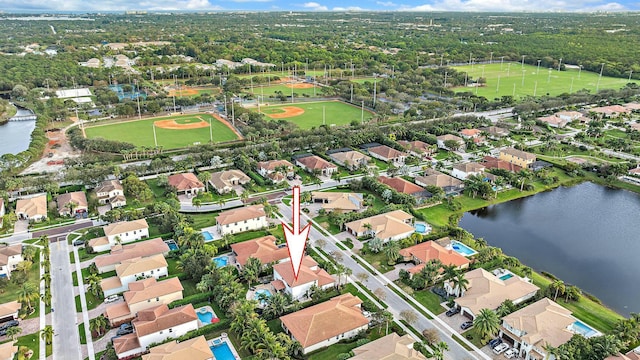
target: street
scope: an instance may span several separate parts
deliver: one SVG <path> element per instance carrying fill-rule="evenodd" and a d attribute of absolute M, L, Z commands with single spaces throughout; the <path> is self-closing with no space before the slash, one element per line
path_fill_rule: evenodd
<path fill-rule="evenodd" d="M 53 339 L 53 358 L 64 360 L 82 360 L 81 353 L 81 347 L 76 320 L 76 313 L 73 288 L 73 284 L 70 270 L 69 247 L 66 241 L 58 241 L 51 244 L 51 276 L 52 298 L 52 307 L 56 310 L 51 313 L 52 317 L 52 325 L 55 332 Z"/>

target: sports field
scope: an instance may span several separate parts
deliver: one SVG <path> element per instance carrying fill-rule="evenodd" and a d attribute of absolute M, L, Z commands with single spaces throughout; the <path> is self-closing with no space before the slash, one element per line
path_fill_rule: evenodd
<path fill-rule="evenodd" d="M 262 113 L 273 119 L 284 119 L 297 125 L 303 129 L 307 129 L 319 126 L 323 124 L 323 108 L 324 106 L 326 125 L 349 125 L 353 120 L 360 122 L 363 114 L 361 108 L 337 101 L 324 101 L 320 102 L 296 103 L 283 105 L 264 107 L 260 109 Z M 364 110 L 364 122 L 370 120 L 373 116 L 372 112 Z"/>
<path fill-rule="evenodd" d="M 593 94 L 596 90 L 596 86 L 600 89 L 611 88 L 619 89 L 628 83 L 628 79 L 601 77 L 598 87 L 598 80 L 599 74 L 576 69 L 568 69 L 564 71 L 551 70 L 540 67 L 539 73 L 536 66 L 518 63 L 493 63 L 495 64 L 474 65 L 473 68 L 469 65 L 455 67 L 456 71 L 466 72 L 474 79 L 484 76 L 487 80 L 485 86 L 477 88 L 473 87 L 460 87 L 453 89 L 458 92 L 465 91 L 476 93 L 489 99 L 510 95 L 520 98 L 527 96 L 540 96 L 547 95 L 556 96 L 563 93 L 573 93 L 583 89 L 589 89 Z"/>
<path fill-rule="evenodd" d="M 295 97 L 301 97 L 305 94 L 310 96 L 314 96 L 314 88 L 313 84 L 305 83 L 297 83 L 293 84 L 283 84 L 267 86 L 253 86 L 253 94 L 258 95 L 264 95 L 265 97 L 274 96 L 279 90 L 285 96 L 291 96 L 292 90 L 293 87 L 293 93 L 298 95 Z M 316 86 L 315 90 L 315 94 L 320 94 L 320 89 Z M 251 89 L 245 89 L 246 92 L 251 93 Z"/>
<path fill-rule="evenodd" d="M 212 137 L 213 143 L 235 140 L 241 137 L 222 119 L 218 119 L 210 114 L 195 114 L 159 117 L 147 119 L 126 121 L 109 124 L 92 126 L 85 129 L 86 137 L 91 138 L 101 137 L 106 139 L 127 142 L 140 146 L 155 147 L 153 130 L 155 130 L 158 146 L 162 146 L 166 149 L 179 148 L 188 146 L 198 143 L 202 144 L 209 143 Z"/>
<path fill-rule="evenodd" d="M 219 88 L 209 87 L 191 87 L 183 86 L 177 89 L 169 89 L 168 94 L 169 97 L 175 96 L 178 97 L 194 97 L 205 94 L 215 94 L 219 93 Z"/>
<path fill-rule="evenodd" d="M 370 77 L 362 77 L 364 78 L 360 78 L 350 79 L 350 81 L 357 83 L 363 84 L 366 82 L 374 83 L 375 79 L 376 78 Z M 380 81 L 379 79 L 378 82 Z"/>

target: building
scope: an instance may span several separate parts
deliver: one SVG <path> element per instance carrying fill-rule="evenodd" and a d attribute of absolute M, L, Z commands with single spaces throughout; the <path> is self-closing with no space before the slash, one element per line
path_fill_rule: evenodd
<path fill-rule="evenodd" d="M 347 231 L 354 236 L 359 237 L 367 236 L 380 238 L 384 242 L 403 239 L 411 235 L 416 230 L 413 226 L 413 216 L 401 210 L 396 210 L 390 212 L 354 221 L 344 224 Z"/>
<path fill-rule="evenodd" d="M 395 177 L 391 178 L 383 176 L 379 176 L 377 180 L 383 184 L 388 186 L 398 192 L 412 196 L 416 201 L 419 204 L 423 202 L 428 198 L 432 197 L 432 194 L 423 188 L 411 182 L 399 177 Z"/>
<path fill-rule="evenodd" d="M 561 112 L 556 112 L 554 115 L 564 121 L 571 122 L 578 120 L 582 122 L 586 122 L 584 120 L 584 116 L 581 112 L 575 111 L 559 111 Z"/>
<path fill-rule="evenodd" d="M 47 218 L 47 196 L 48 195 L 44 194 L 33 197 L 21 199 L 17 200 L 15 212 L 18 219 L 21 220 L 37 221 L 41 221 Z"/>
<path fill-rule="evenodd" d="M 86 196 L 83 191 L 77 191 L 75 192 L 67 193 L 59 195 L 56 200 L 57 206 L 58 211 L 60 216 L 75 216 L 79 214 L 83 214 L 88 212 L 88 204 Z"/>
<path fill-rule="evenodd" d="M 355 336 L 360 332 L 367 329 L 369 321 L 362 313 L 361 306 L 362 300 L 348 293 L 333 298 L 327 301 L 298 311 L 281 317 L 280 321 L 285 332 L 300 343 L 305 354 Z"/>
<path fill-rule="evenodd" d="M 182 173 L 168 176 L 168 185 L 175 189 L 178 195 L 190 195 L 188 196 L 196 195 L 200 192 L 204 192 L 205 188 L 204 184 L 197 178 L 195 174 L 191 173 Z"/>
<path fill-rule="evenodd" d="M 220 194 L 224 194 L 233 191 L 235 186 L 239 186 L 247 184 L 251 181 L 250 177 L 240 170 L 232 169 L 233 170 L 228 170 L 217 172 L 212 173 L 209 182 L 216 191 Z"/>
<path fill-rule="evenodd" d="M 352 351 L 354 355 L 350 360 L 426 360 L 427 358 L 421 353 L 413 348 L 415 341 L 410 335 L 400 336 L 394 332 L 383 337 L 353 349 Z"/>
<path fill-rule="evenodd" d="M 437 137 L 437 147 L 441 149 L 450 150 L 445 144 L 445 142 L 450 141 L 456 141 L 458 144 L 458 148 L 455 150 L 464 150 L 465 146 L 465 143 L 463 139 L 455 135 L 450 134 L 446 134 Z"/>
<path fill-rule="evenodd" d="M 305 256 L 302 260 L 297 279 L 294 275 L 291 263 L 287 261 L 279 263 L 273 266 L 273 272 L 274 280 L 272 284 L 276 290 L 283 291 L 291 296 L 292 299 L 300 301 L 309 297 L 309 290 L 314 286 L 322 290 L 330 288 L 334 286 L 335 282 L 334 278 L 323 269 L 318 266 L 318 263 L 309 256 Z"/>
<path fill-rule="evenodd" d="M 499 277 L 481 268 L 467 272 L 464 276 L 469 282 L 466 290 L 461 290 L 453 287 L 452 283 L 445 283 L 444 288 L 449 294 L 462 295 L 454 300 L 456 304 L 461 310 L 461 314 L 472 319 L 483 309 L 488 309 L 495 310 L 507 299 L 511 300 L 516 305 L 533 298 L 539 289 L 538 287 L 523 279 L 512 274 L 506 274 Z"/>
<path fill-rule="evenodd" d="M 216 224 L 218 232 L 222 235 L 227 234 L 231 234 L 254 230 L 257 230 L 268 227 L 269 224 L 267 218 L 263 205 L 253 205 L 250 206 L 234 209 L 221 212 L 216 218 Z"/>
<path fill-rule="evenodd" d="M 236 258 L 236 262 L 242 268 L 246 263 L 249 258 L 254 258 L 259 260 L 262 265 L 280 262 L 290 256 L 286 244 L 278 245 L 276 243 L 276 238 L 271 235 L 266 236 L 255 239 L 232 244 L 231 245 L 232 252 Z"/>
<path fill-rule="evenodd" d="M 6 303 L 0 304 L 0 322 L 6 322 L 12 320 L 18 320 L 19 316 L 19 312 L 22 308 L 22 304 L 17 301 L 12 301 Z"/>
<path fill-rule="evenodd" d="M 555 115 L 551 115 L 542 117 L 538 117 L 537 120 L 548 125 L 549 127 L 558 128 L 564 128 L 570 121 L 566 119 L 562 118 L 559 117 L 554 114 Z"/>
<path fill-rule="evenodd" d="M 271 180 L 275 183 L 279 183 L 288 179 L 293 179 L 295 175 L 294 166 L 293 164 L 286 160 L 269 160 L 271 161 L 258 162 L 257 166 L 257 170 L 260 175 Z"/>
<path fill-rule="evenodd" d="M 464 190 L 464 182 L 449 175 L 433 169 L 425 169 L 424 176 L 418 176 L 414 179 L 417 185 L 426 187 L 429 186 L 434 186 L 442 189 L 446 195 L 456 195 L 460 193 Z"/>
<path fill-rule="evenodd" d="M 329 177 L 339 169 L 336 165 L 329 162 L 318 156 L 309 154 L 309 155 L 294 158 L 294 161 L 297 166 L 299 166 L 309 173 L 313 173 L 319 171 L 320 175 Z"/>
<path fill-rule="evenodd" d="M 630 126 L 633 132 L 634 131 L 640 131 L 640 123 L 631 123 Z"/>
<path fill-rule="evenodd" d="M 103 279 L 100 284 L 105 297 L 115 294 L 121 293 L 127 290 L 129 284 L 140 279 L 151 277 L 157 278 L 168 276 L 168 265 L 163 255 L 160 254 L 144 258 L 135 258 L 123 261 L 115 267 L 116 276 Z"/>
<path fill-rule="evenodd" d="M 496 139 L 507 136 L 510 134 L 509 130 L 500 127 L 494 126 L 487 126 L 489 127 L 484 127 L 479 129 L 481 130 L 488 134 L 489 137 Z"/>
<path fill-rule="evenodd" d="M 403 261 L 408 262 L 410 261 L 417 265 L 407 271 L 412 275 L 418 273 L 422 270 L 427 262 L 434 260 L 438 260 L 444 265 L 454 265 L 459 269 L 465 269 L 469 267 L 470 261 L 465 257 L 454 250 L 445 248 L 434 241 L 428 241 L 400 250 L 399 253 Z"/>
<path fill-rule="evenodd" d="M 364 203 L 364 197 L 362 193 L 349 193 L 327 192 L 312 192 L 311 194 L 313 202 L 322 204 L 320 207 L 328 212 L 332 211 L 349 212 L 355 212 L 363 210 L 365 206 Z"/>
<path fill-rule="evenodd" d="M 615 356 L 610 356 L 604 359 L 605 360 L 640 360 L 640 346 L 639 346 L 625 354 L 619 354 Z"/>
<path fill-rule="evenodd" d="M 103 228 L 105 235 L 104 237 L 95 238 L 89 241 L 88 245 L 92 248 L 94 252 L 101 252 L 110 250 L 111 247 L 118 244 L 124 244 L 143 239 L 149 237 L 148 229 L 149 227 L 145 219 L 138 219 L 140 220 L 118 222 L 107 225 Z"/>
<path fill-rule="evenodd" d="M 608 106 L 600 107 L 596 107 L 588 109 L 589 113 L 593 113 L 602 118 L 614 118 L 623 115 L 629 115 L 632 111 L 632 110 L 623 106 L 619 105 L 612 105 Z"/>
<path fill-rule="evenodd" d="M 397 142 L 408 151 L 408 153 L 419 158 L 422 158 L 430 156 L 434 154 L 438 146 L 431 145 L 427 143 L 418 140 L 412 141 L 404 141 L 402 140 Z"/>
<path fill-rule="evenodd" d="M 95 188 L 95 191 L 99 204 L 103 205 L 108 204 L 110 205 L 111 209 L 126 206 L 126 198 L 124 195 L 124 190 L 121 184 L 118 180 L 109 180 L 102 182 L 99 186 Z"/>
<path fill-rule="evenodd" d="M 467 163 L 463 163 L 454 165 L 451 174 L 452 176 L 461 180 L 464 180 L 471 176 L 478 176 L 483 174 L 485 170 L 484 166 L 478 163 L 472 162 Z"/>
<path fill-rule="evenodd" d="M 11 341 L 0 344 L 0 360 L 13 360 L 18 352 L 18 346 L 12 341 Z"/>
<path fill-rule="evenodd" d="M 134 333 L 115 338 L 113 341 L 113 346 L 119 359 L 137 355 L 145 351 L 150 344 L 163 342 L 165 340 L 171 338 L 177 338 L 189 332 L 198 328 L 198 318 L 192 305 L 187 303 L 187 305 L 170 309 L 165 305 L 161 305 L 148 309 L 140 311 L 137 317 L 132 323 L 134 329 Z"/>
<path fill-rule="evenodd" d="M 347 151 L 335 152 L 326 152 L 331 159 L 331 160 L 340 165 L 343 166 L 352 171 L 364 167 L 366 167 L 371 160 L 369 156 L 363 154 L 357 151 L 345 149 Z"/>
<path fill-rule="evenodd" d="M 181 360 L 185 359 L 192 360 L 214 360 L 213 354 L 205 337 L 202 335 L 195 338 L 179 342 L 175 341 L 170 342 L 150 348 L 148 353 L 142 356 L 142 360 Z"/>
<path fill-rule="evenodd" d="M 481 164 L 487 169 L 501 169 L 516 173 L 523 169 L 523 168 L 510 162 L 493 157 L 489 156 L 484 156 Z"/>
<path fill-rule="evenodd" d="M 105 317 L 109 320 L 112 327 L 114 327 L 131 320 L 141 311 L 162 304 L 168 305 L 174 301 L 183 299 L 183 287 L 179 279 L 175 277 L 158 282 L 154 277 L 132 282 L 127 285 L 129 290 L 124 293 L 124 301 L 116 304 L 108 305 L 105 311 Z"/>
<path fill-rule="evenodd" d="M 16 268 L 17 264 L 23 261 L 22 252 L 22 244 L 15 244 L 13 245 L 0 245 L 0 277 L 5 277 L 10 278 L 12 271 Z"/>
<path fill-rule="evenodd" d="M 385 145 L 378 145 L 380 146 L 368 147 L 367 149 L 368 153 L 373 157 L 386 162 L 391 162 L 397 165 L 400 165 L 404 164 L 408 154 L 397 150 Z"/>
<path fill-rule="evenodd" d="M 94 262 L 100 274 L 111 271 L 114 271 L 116 266 L 124 261 L 135 258 L 144 258 L 161 254 L 166 255 L 168 254 L 170 250 L 167 244 L 160 238 L 156 238 L 150 240 L 124 245 L 116 245 L 112 247 L 109 254 L 100 255 L 94 258 Z"/>
<path fill-rule="evenodd" d="M 459 133 L 462 138 L 467 139 L 473 139 L 481 137 L 481 135 L 482 131 L 478 129 L 462 129 Z"/>
<path fill-rule="evenodd" d="M 499 159 L 509 162 L 522 168 L 528 168 L 537 159 L 535 154 L 530 153 L 513 148 L 506 148 L 499 151 Z"/>

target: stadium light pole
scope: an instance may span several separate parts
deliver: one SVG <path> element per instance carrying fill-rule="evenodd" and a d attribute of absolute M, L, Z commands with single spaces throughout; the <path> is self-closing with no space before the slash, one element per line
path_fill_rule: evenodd
<path fill-rule="evenodd" d="M 522 55 L 522 62 L 521 66 L 524 67 L 524 60 L 526 56 L 527 55 Z"/>
<path fill-rule="evenodd" d="M 630 70 L 630 73 L 628 81 L 630 82 L 631 80 L 632 75 L 633 71 L 634 70 Z"/>
<path fill-rule="evenodd" d="M 449 72 L 445 71 L 444 84 L 445 89 L 447 86 L 447 77 L 448 73 Z"/>
<path fill-rule="evenodd" d="M 562 70 L 561 69 L 562 62 L 562 58 L 559 59 L 558 71 Z"/>
<path fill-rule="evenodd" d="M 500 75 L 498 75 L 497 84 L 496 93 L 500 92 L 499 91 L 500 81 Z"/>
<path fill-rule="evenodd" d="M 137 79 L 134 80 L 136 87 L 136 96 L 137 104 L 139 119 L 141 119 L 141 115 L 140 100 L 140 96 L 139 87 L 137 83 Z"/>
<path fill-rule="evenodd" d="M 550 79 L 552 68 L 549 68 L 548 73 L 548 78 L 547 83 L 550 83 Z"/>
<path fill-rule="evenodd" d="M 490 64 L 492 64 L 493 52 L 490 52 Z"/>
<path fill-rule="evenodd" d="M 503 70 L 503 65 L 504 57 L 506 56 L 502 56 L 500 57 L 501 59 L 501 70 Z"/>
<path fill-rule="evenodd" d="M 508 67 L 507 74 L 508 78 L 510 75 L 510 67 L 511 63 L 508 63 Z"/>
<path fill-rule="evenodd" d="M 231 99 L 232 116 L 232 123 L 235 128 L 235 122 L 234 105 L 234 98 Z"/>
<path fill-rule="evenodd" d="M 598 92 L 599 88 L 600 81 L 602 76 L 603 70 L 605 64 L 603 62 L 601 68 L 599 75 L 596 88 L 596 92 Z"/>
<path fill-rule="evenodd" d="M 350 88 L 350 102 L 354 103 L 353 102 L 353 83 L 351 83 Z"/>
<path fill-rule="evenodd" d="M 363 125 L 364 121 L 364 101 L 365 100 L 361 101 L 361 122 Z"/>
<path fill-rule="evenodd" d="M 213 120 L 209 119 L 209 123 L 210 135 L 210 140 L 211 144 L 213 142 L 212 133 L 212 121 Z"/>
<path fill-rule="evenodd" d="M 541 61 L 541 59 L 538 59 L 537 62 L 537 71 L 536 76 L 540 75 L 539 74 L 539 72 Z"/>
<path fill-rule="evenodd" d="M 224 95 L 224 106 L 225 116 L 228 120 L 227 102 L 226 94 L 226 92 Z"/>
<path fill-rule="evenodd" d="M 153 130 L 154 142 L 156 148 L 158 146 L 157 142 L 157 138 L 155 126 L 155 123 L 152 123 L 152 128 Z"/>
<path fill-rule="evenodd" d="M 569 92 L 571 95 L 573 86 L 574 78 L 574 77 L 572 77 L 571 79 L 570 92 Z"/>

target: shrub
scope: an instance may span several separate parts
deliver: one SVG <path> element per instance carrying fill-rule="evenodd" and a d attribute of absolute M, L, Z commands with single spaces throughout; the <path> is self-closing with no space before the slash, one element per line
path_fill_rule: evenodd
<path fill-rule="evenodd" d="M 370 342 L 370 340 L 366 338 L 362 338 L 364 339 L 360 339 L 356 341 L 356 345 L 358 346 L 361 346 Z"/>

